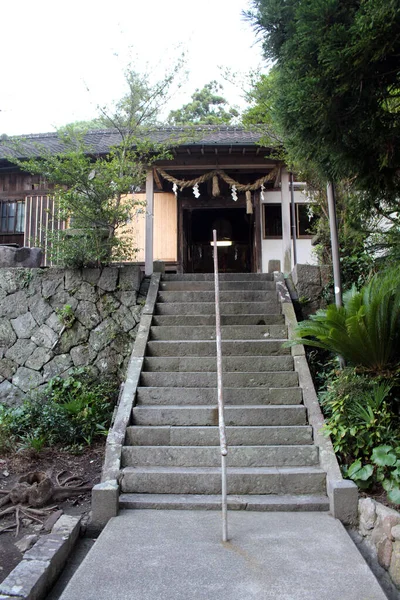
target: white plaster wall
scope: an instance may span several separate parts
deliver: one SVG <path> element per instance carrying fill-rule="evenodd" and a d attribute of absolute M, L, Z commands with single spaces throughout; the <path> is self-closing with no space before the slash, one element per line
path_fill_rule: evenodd
<path fill-rule="evenodd" d="M 263 223 L 261 218 L 262 259 L 262 272 L 268 272 L 268 264 L 269 260 L 279 260 L 281 263 L 281 268 L 283 268 L 283 244 L 282 239 L 263 239 Z M 316 265 L 317 261 L 311 243 L 311 239 L 297 239 L 297 262 L 301 264 L 309 264 Z M 274 191 L 264 192 L 264 200 L 260 200 L 262 204 L 266 203 L 281 204 L 281 193 L 279 189 Z M 308 197 L 301 191 L 296 190 L 294 194 L 294 201 L 297 203 L 307 203 Z M 293 265 L 293 255 L 292 257 L 292 267 Z"/>

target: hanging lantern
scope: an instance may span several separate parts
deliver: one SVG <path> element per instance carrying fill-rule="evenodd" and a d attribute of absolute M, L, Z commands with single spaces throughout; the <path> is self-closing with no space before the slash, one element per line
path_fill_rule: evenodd
<path fill-rule="evenodd" d="M 251 191 L 247 190 L 249 191 L 246 191 L 246 213 L 249 214 L 253 214 L 253 208 L 252 204 Z"/>
<path fill-rule="evenodd" d="M 197 182 L 193 187 L 193 193 L 196 198 L 199 198 L 200 196 L 199 185 Z"/>
<path fill-rule="evenodd" d="M 231 195 L 233 200 L 236 201 L 238 200 L 237 190 L 236 185 L 232 185 L 231 190 Z"/>
<path fill-rule="evenodd" d="M 218 180 L 218 176 L 216 175 L 213 176 L 212 187 L 212 195 L 213 197 L 217 197 L 220 196 L 220 192 Z"/>

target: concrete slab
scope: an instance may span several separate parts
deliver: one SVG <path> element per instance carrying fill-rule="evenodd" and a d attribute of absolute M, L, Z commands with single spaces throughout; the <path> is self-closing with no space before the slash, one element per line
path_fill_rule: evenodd
<path fill-rule="evenodd" d="M 209 600 L 213 598 L 226 600 L 385 600 L 385 595 L 341 523 L 324 513 L 249 513 L 238 511 L 229 513 L 229 543 L 223 544 L 220 540 L 221 520 L 220 511 L 194 511 L 136 510 L 125 511 L 110 521 L 61 596 L 61 600 L 109 600 L 114 597 L 120 600 Z"/>

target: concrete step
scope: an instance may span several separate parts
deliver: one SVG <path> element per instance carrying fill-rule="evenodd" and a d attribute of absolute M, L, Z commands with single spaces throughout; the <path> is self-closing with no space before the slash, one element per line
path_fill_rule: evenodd
<path fill-rule="evenodd" d="M 211 326 L 215 327 L 215 315 L 195 315 L 190 314 L 186 315 L 155 315 L 151 324 L 158 326 Z M 220 321 L 222 326 L 237 325 L 259 325 L 284 324 L 284 316 L 281 314 L 261 314 L 259 315 L 222 315 Z"/>
<path fill-rule="evenodd" d="M 175 494 L 221 494 L 221 475 L 220 468 L 210 467 L 125 467 L 121 472 L 121 489 L 122 493 Z M 325 494 L 326 482 L 326 473 L 318 467 L 261 467 L 247 468 L 233 467 L 228 470 L 227 485 L 227 494 L 292 494 Z"/>
<path fill-rule="evenodd" d="M 293 357 L 289 355 L 281 356 L 231 356 L 223 357 L 223 370 L 226 372 L 237 372 L 292 371 L 294 367 Z M 187 372 L 216 372 L 217 368 L 217 362 L 216 357 L 205 357 L 184 356 L 180 357 L 148 357 L 144 359 L 143 371 L 160 372 L 172 371 Z"/>
<path fill-rule="evenodd" d="M 139 386 L 162 387 L 217 387 L 217 377 L 216 373 L 198 372 L 142 372 L 140 378 Z M 297 372 L 292 371 L 274 372 L 252 373 L 245 372 L 223 373 L 223 383 L 225 387 L 246 387 L 250 388 L 257 387 L 275 388 L 282 387 L 294 387 L 298 385 L 298 377 Z"/>
<path fill-rule="evenodd" d="M 219 446 L 219 431 L 217 426 L 193 427 L 149 426 L 127 426 L 125 445 L 146 446 L 152 445 L 171 446 Z M 306 425 L 304 426 L 246 426 L 226 427 L 226 434 L 228 443 L 236 446 L 285 445 L 312 444 L 312 426 Z"/>
<path fill-rule="evenodd" d="M 217 390 L 214 388 L 198 388 L 150 387 L 138 387 L 136 395 L 136 405 L 184 405 L 188 406 L 193 405 L 217 405 Z M 298 387 L 290 388 L 224 388 L 224 401 L 225 405 L 293 405 L 301 404 L 302 400 L 302 390 Z"/>
<path fill-rule="evenodd" d="M 215 446 L 125 446 L 122 450 L 122 466 L 148 466 L 219 467 L 221 463 L 221 454 L 219 448 Z M 227 460 L 227 467 L 252 467 L 313 466 L 318 465 L 318 447 L 311 445 L 285 445 L 276 446 L 229 446 Z"/>
<path fill-rule="evenodd" d="M 277 302 L 277 295 L 276 291 L 250 291 L 220 291 L 220 301 L 223 302 Z M 158 302 L 215 302 L 215 297 L 214 292 L 208 291 L 169 291 L 160 291 L 158 295 Z"/>
<path fill-rule="evenodd" d="M 327 495 L 272 495 L 228 495 L 227 500 L 229 510 L 268 511 L 274 512 L 329 511 L 329 501 Z M 119 496 L 119 508 L 124 509 L 152 509 L 193 510 L 221 510 L 221 495 L 171 494 L 140 494 L 126 493 Z"/>
<path fill-rule="evenodd" d="M 233 290 L 233 291 L 248 290 L 271 291 L 276 291 L 276 285 L 274 281 L 260 280 L 239 280 L 225 281 L 223 280 L 219 282 L 219 292 Z M 214 281 L 200 281 L 187 280 L 183 281 L 160 281 L 160 291 L 211 291 L 214 293 L 215 288 Z"/>
<path fill-rule="evenodd" d="M 180 316 L 187 315 L 215 315 L 215 301 L 205 302 L 185 302 L 181 299 L 180 301 L 172 302 L 162 302 L 155 305 L 155 315 L 176 315 Z M 251 302 L 241 302 L 229 301 L 220 303 L 220 312 L 221 316 L 227 315 L 276 314 L 280 314 L 282 308 L 274 299 L 273 301 Z"/>
<path fill-rule="evenodd" d="M 218 407 L 200 406 L 161 406 L 137 406 L 132 409 L 132 425 L 160 426 L 164 425 L 175 426 L 213 426 L 218 425 Z M 307 416 L 305 405 L 265 406 L 226 406 L 224 414 L 226 426 L 271 426 L 294 425 L 305 425 Z"/>
<path fill-rule="evenodd" d="M 219 277 L 220 281 L 232 281 L 230 280 L 239 281 L 274 281 L 274 277 L 272 273 L 219 273 Z M 161 281 L 214 281 L 214 273 L 188 273 L 184 274 L 164 274 Z"/>
<path fill-rule="evenodd" d="M 146 356 L 165 356 L 169 357 L 178 356 L 216 356 L 216 341 L 211 341 L 185 340 L 171 341 L 161 340 L 161 341 L 149 341 L 146 348 Z M 285 340 L 276 340 L 265 339 L 261 340 L 243 341 L 238 340 L 234 341 L 222 341 L 222 355 L 226 357 L 229 356 L 257 356 L 288 355 L 291 353 L 290 348 L 284 348 L 282 345 Z"/>
<path fill-rule="evenodd" d="M 235 326 L 221 326 L 221 335 L 223 340 L 235 340 L 274 339 L 285 339 L 287 336 L 287 329 L 285 325 L 251 325 L 247 326 L 239 325 Z M 152 326 L 150 329 L 150 340 L 212 340 L 216 338 L 216 331 L 215 327 L 205 326 L 184 326 L 180 327 L 176 326 Z"/>

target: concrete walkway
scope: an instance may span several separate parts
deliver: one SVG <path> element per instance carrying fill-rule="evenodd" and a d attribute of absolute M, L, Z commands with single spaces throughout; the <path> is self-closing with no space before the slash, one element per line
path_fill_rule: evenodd
<path fill-rule="evenodd" d="M 229 543 L 220 542 L 221 514 L 214 511 L 132 510 L 122 512 L 108 524 L 61 596 L 61 600 L 333 600 L 385 600 L 385 595 L 340 522 L 323 513 L 280 513 L 233 511 L 229 513 Z"/>

